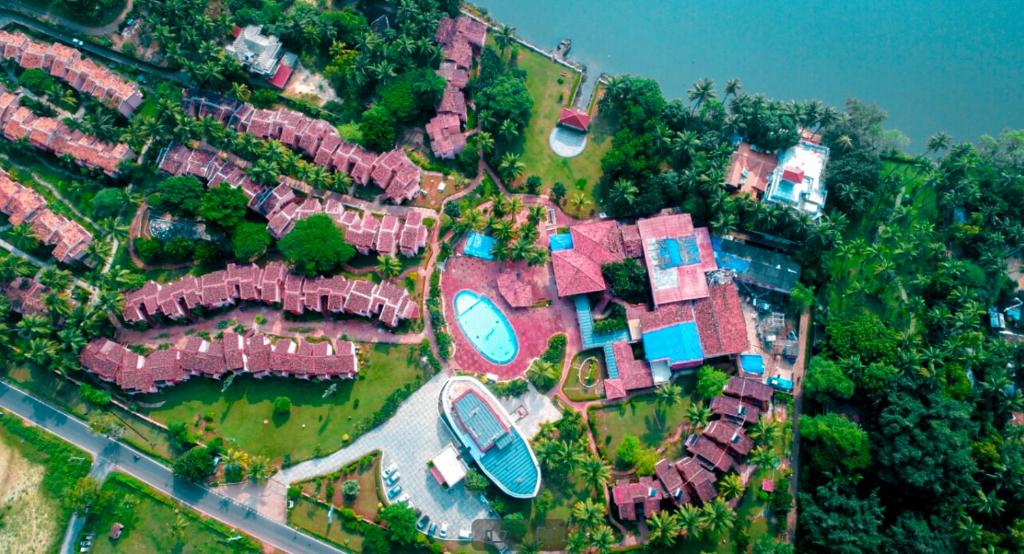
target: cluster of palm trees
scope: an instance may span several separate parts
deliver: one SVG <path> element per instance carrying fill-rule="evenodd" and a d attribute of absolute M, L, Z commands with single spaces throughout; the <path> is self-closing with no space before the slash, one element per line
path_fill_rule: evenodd
<path fill-rule="evenodd" d="M 490 217 L 475 209 L 464 209 L 454 224 L 454 230 L 457 235 L 467 231 L 487 232 L 497 240 L 493 253 L 497 260 L 525 260 L 530 266 L 539 266 L 550 261 L 550 251 L 538 243 L 540 224 L 546 216 L 545 208 L 541 205 L 530 206 L 527 215 L 527 221 L 520 225 L 516 225 L 515 219 L 524 207 L 520 197 L 500 195 L 493 198 Z"/>
<path fill-rule="evenodd" d="M 255 481 L 262 481 L 267 479 L 273 474 L 274 470 L 267 457 L 259 455 L 251 455 L 242 450 L 234 448 L 227 448 L 223 456 L 223 460 L 225 472 L 233 472 L 237 475 L 246 476 Z"/>
<path fill-rule="evenodd" d="M 733 528 L 736 522 L 736 513 L 729 506 L 725 498 L 719 496 L 700 507 L 690 504 L 681 505 L 677 511 L 669 512 L 663 510 L 649 517 L 646 521 L 649 533 L 648 537 L 652 544 L 662 547 L 672 547 L 680 537 L 699 541 L 703 537 L 717 537 Z"/>

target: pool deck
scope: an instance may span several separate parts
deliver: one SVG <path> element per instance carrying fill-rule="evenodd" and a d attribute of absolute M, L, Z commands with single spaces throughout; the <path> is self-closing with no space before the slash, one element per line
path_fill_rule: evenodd
<path fill-rule="evenodd" d="M 557 298 L 552 290 L 549 296 L 556 299 L 551 306 L 539 308 L 513 308 L 502 298 L 497 289 L 497 276 L 506 262 L 491 262 L 469 257 L 456 255 L 449 259 L 442 276 L 441 285 L 446 320 L 455 343 L 452 365 L 460 370 L 481 374 L 491 373 L 503 380 L 516 378 L 524 374 L 532 360 L 541 355 L 547 347 L 548 339 L 554 334 L 576 328 L 575 314 L 565 301 Z M 454 318 L 453 299 L 458 292 L 467 289 L 486 296 L 505 314 L 514 330 L 519 344 L 519 352 L 512 362 L 502 365 L 494 364 L 481 355 L 463 334 Z"/>

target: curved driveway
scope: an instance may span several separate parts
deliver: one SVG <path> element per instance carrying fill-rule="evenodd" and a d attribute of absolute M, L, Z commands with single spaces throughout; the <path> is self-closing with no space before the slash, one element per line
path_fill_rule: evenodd
<path fill-rule="evenodd" d="M 343 553 L 340 549 L 279 523 L 260 516 L 255 511 L 237 504 L 231 500 L 202 486 L 174 478 L 170 468 L 119 442 L 93 433 L 83 421 L 32 397 L 6 383 L 0 382 L 0 407 L 8 410 L 66 441 L 92 454 L 97 460 L 102 459 L 114 465 L 116 469 L 139 480 L 197 511 L 240 530 L 277 549 L 291 553 Z"/>

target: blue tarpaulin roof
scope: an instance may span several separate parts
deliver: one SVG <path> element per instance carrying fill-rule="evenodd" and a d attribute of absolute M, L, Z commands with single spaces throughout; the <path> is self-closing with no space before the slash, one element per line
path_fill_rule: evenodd
<path fill-rule="evenodd" d="M 792 380 L 783 378 L 778 376 L 773 376 L 768 379 L 768 384 L 777 389 L 784 391 L 789 392 L 793 390 L 793 384 Z"/>
<path fill-rule="evenodd" d="M 695 322 L 684 322 L 645 333 L 642 337 L 646 359 L 651 363 L 662 360 L 667 360 L 670 365 L 686 362 L 700 361 L 704 358 L 697 327 Z"/>
<path fill-rule="evenodd" d="M 466 255 L 476 257 L 487 260 L 494 260 L 493 251 L 497 241 L 492 237 L 479 233 L 474 232 L 469 234 L 464 251 Z"/>
<path fill-rule="evenodd" d="M 556 252 L 554 251 L 568 250 L 573 248 L 574 244 L 573 245 L 572 235 L 568 233 L 561 233 L 559 234 L 554 234 L 549 236 L 549 242 L 551 251 Z"/>

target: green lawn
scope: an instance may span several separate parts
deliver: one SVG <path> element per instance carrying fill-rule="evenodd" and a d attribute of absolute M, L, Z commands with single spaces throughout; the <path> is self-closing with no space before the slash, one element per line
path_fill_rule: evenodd
<path fill-rule="evenodd" d="M 36 427 L 27 425 L 19 418 L 4 410 L 0 410 L 0 550 L 11 547 L 11 542 L 19 540 L 33 541 L 38 551 L 56 550 L 65 526 L 71 515 L 71 509 L 62 502 L 79 480 L 88 474 L 92 459 L 90 455 Z M 37 489 L 27 488 L 26 484 L 39 478 L 39 465 L 44 469 Z M 50 527 L 32 518 L 46 519 L 52 525 L 54 532 L 51 536 L 42 536 Z M 27 480 L 25 461 L 32 467 L 33 480 Z M 15 462 L 14 457 L 22 457 L 24 461 Z M 15 491 L 23 487 L 20 497 Z"/>
<path fill-rule="evenodd" d="M 576 354 L 573 359 L 570 372 L 563 387 L 563 391 L 570 400 L 581 401 L 596 400 L 604 397 L 603 388 L 603 376 L 605 372 L 603 354 L 601 349 L 593 349 Z M 589 362 L 582 375 L 584 382 L 588 383 L 598 382 L 586 389 L 581 383 L 579 366 L 582 361 L 592 357 L 596 360 L 596 365 Z"/>
<path fill-rule="evenodd" d="M 295 507 L 288 512 L 288 525 L 303 530 L 327 540 L 342 547 L 347 551 L 362 552 L 363 537 L 356 533 L 343 529 L 340 517 L 335 513 L 330 524 L 328 518 L 329 509 L 326 505 L 315 502 L 304 497 L 300 497 L 295 503 Z"/>
<path fill-rule="evenodd" d="M 380 470 L 380 457 L 379 452 L 375 452 L 367 463 L 353 463 L 339 471 L 330 475 L 304 482 L 299 485 L 303 493 L 312 497 L 318 501 L 332 503 L 337 507 L 343 507 L 348 508 L 367 519 L 374 519 L 377 515 L 382 496 Z M 355 480 L 359 485 L 359 494 L 354 498 L 345 497 L 343 493 L 343 483 L 348 480 Z M 331 493 L 330 500 L 326 497 Z"/>
<path fill-rule="evenodd" d="M 425 377 L 426 373 L 419 366 L 417 347 L 404 345 L 361 344 L 360 373 L 356 380 L 335 381 L 338 390 L 326 399 L 321 396 L 332 383 L 279 378 L 256 379 L 249 376 L 239 376 L 225 392 L 221 392 L 222 382 L 198 378 L 140 400 L 144 404 L 163 403 L 158 407 L 143 409 L 144 413 L 164 423 L 185 422 L 198 427 L 204 415 L 211 418 L 212 431 L 250 454 L 264 455 L 279 463 L 288 455 L 295 462 L 331 452 L 343 446 L 345 434 L 352 440 L 366 427 L 363 422 L 382 409 L 385 400 L 393 391 Z M 286 396 L 293 402 L 290 415 L 283 418 L 272 417 L 272 403 L 277 396 Z"/>
<path fill-rule="evenodd" d="M 527 72 L 527 87 L 534 101 L 533 111 L 528 125 L 523 134 L 524 140 L 519 150 L 526 168 L 523 176 L 537 175 L 542 178 L 544 190 L 548 191 L 553 183 L 562 182 L 569 190 L 569 197 L 578 190 L 575 183 L 582 178 L 586 183 L 584 190 L 591 203 L 581 209 L 568 208 L 578 215 L 588 215 L 593 212 L 595 205 L 592 196 L 594 188 L 601 176 L 601 159 L 611 146 L 611 132 L 608 120 L 599 114 L 592 122 L 586 149 L 578 156 L 568 159 L 562 158 L 553 153 L 548 144 L 549 135 L 556 124 L 560 109 L 568 104 L 571 92 L 579 79 L 579 74 L 564 67 L 526 48 L 521 48 L 517 65 Z"/>
<path fill-rule="evenodd" d="M 675 381 L 683 390 L 684 397 L 679 404 L 666 410 L 662 420 L 657 414 L 656 393 L 650 393 L 634 396 L 622 404 L 597 408 L 590 410 L 590 418 L 596 431 L 595 438 L 603 456 L 610 462 L 615 462 L 615 452 L 625 435 L 630 434 L 637 436 L 642 444 L 651 448 L 658 448 L 676 427 L 686 421 L 686 411 L 692 400 L 696 379 L 692 376 L 683 376 Z"/>
<path fill-rule="evenodd" d="M 114 552 L 257 552 L 256 543 L 247 537 L 220 523 L 200 515 L 138 481 L 118 473 L 110 474 L 102 489 L 110 497 L 109 506 L 88 520 L 84 531 L 96 534 L 92 552 L 99 554 Z M 115 522 L 124 526 L 121 536 L 115 540 L 108 537 L 109 531 Z"/>

